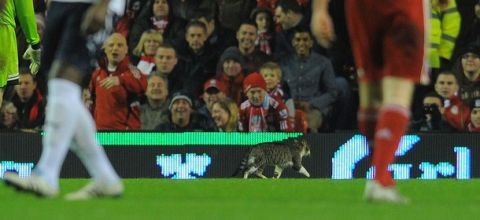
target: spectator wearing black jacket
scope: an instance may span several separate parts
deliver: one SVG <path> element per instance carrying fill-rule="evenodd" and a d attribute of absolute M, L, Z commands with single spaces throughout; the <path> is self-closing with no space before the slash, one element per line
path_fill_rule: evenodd
<path fill-rule="evenodd" d="M 244 71 L 247 75 L 252 72 L 258 72 L 259 68 L 265 63 L 272 60 L 270 56 L 267 55 L 263 52 L 254 44 L 257 39 L 257 28 L 255 23 L 251 22 L 243 22 L 237 31 L 236 36 L 238 43 L 238 48 L 244 58 Z"/>
<path fill-rule="evenodd" d="M 472 44 L 463 49 L 461 57 L 457 61 L 454 71 L 457 77 L 459 83 L 460 89 L 459 93 L 461 98 L 463 102 L 467 105 L 474 99 L 480 98 L 480 45 Z"/>
<path fill-rule="evenodd" d="M 15 86 L 15 93 L 12 99 L 12 101 L 17 109 L 18 114 L 19 118 L 18 125 L 19 129 L 29 129 L 40 130 L 44 123 L 45 118 L 45 114 L 46 100 L 37 88 L 37 84 L 33 76 L 27 71 L 21 71 L 19 78 L 19 84 Z"/>
<path fill-rule="evenodd" d="M 170 40 L 173 40 L 172 43 L 176 44 L 176 39 L 182 39 L 185 35 L 187 28 L 188 23 L 195 18 L 200 16 L 201 14 L 206 15 L 211 15 L 216 16 L 216 6 L 217 6 L 213 0 L 171 0 L 170 3 L 171 9 L 171 13 L 173 17 L 174 22 L 172 24 L 172 35 Z"/>
<path fill-rule="evenodd" d="M 429 132 L 452 132 L 455 130 L 447 122 L 444 117 L 444 110 L 445 112 L 444 103 L 444 98 L 435 92 L 431 92 L 426 94 L 423 100 L 423 108 L 416 110 L 417 115 L 412 121 L 410 126 L 412 131 Z"/>
<path fill-rule="evenodd" d="M 256 0 L 216 0 L 218 7 L 218 14 L 219 28 L 224 34 L 223 36 L 227 42 L 235 42 L 235 33 L 239 28 L 242 22 L 248 21 L 250 16 L 251 12 L 257 5 Z M 226 45 L 229 46 L 234 46 L 232 45 Z"/>
<path fill-rule="evenodd" d="M 277 5 L 275 9 L 275 19 L 276 23 L 282 27 L 282 31 L 276 33 L 276 43 L 274 51 L 274 56 L 277 60 L 287 55 L 295 53 L 295 49 L 291 46 L 291 42 L 294 34 L 293 29 L 300 27 L 304 29 L 309 30 L 310 26 L 310 19 L 307 13 L 305 13 L 305 8 L 300 5 L 297 1 L 287 0 L 279 0 Z"/>
<path fill-rule="evenodd" d="M 183 63 L 184 69 L 177 83 L 181 84 L 182 89 L 195 96 L 199 96 L 202 92 L 202 84 L 208 79 L 214 77 L 216 71 L 216 65 L 219 55 L 218 56 L 219 51 L 211 50 L 206 43 L 207 37 L 207 29 L 204 23 L 193 19 L 186 27 L 185 41 L 181 44 L 177 46 L 177 51 L 180 59 Z"/>
<path fill-rule="evenodd" d="M 156 52 L 155 57 L 155 72 L 160 75 L 168 79 L 168 84 L 169 92 L 172 94 L 182 88 L 182 83 L 180 80 L 183 71 L 184 65 L 182 61 L 178 57 L 176 50 L 172 44 L 164 43 L 159 45 Z"/>

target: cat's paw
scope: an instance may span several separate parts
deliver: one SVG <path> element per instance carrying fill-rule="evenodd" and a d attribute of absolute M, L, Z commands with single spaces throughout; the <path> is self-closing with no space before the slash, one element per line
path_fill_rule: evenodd
<path fill-rule="evenodd" d="M 300 170 L 299 169 L 299 173 L 300 173 L 307 177 L 310 177 L 310 175 L 308 171 L 302 166 Z"/>

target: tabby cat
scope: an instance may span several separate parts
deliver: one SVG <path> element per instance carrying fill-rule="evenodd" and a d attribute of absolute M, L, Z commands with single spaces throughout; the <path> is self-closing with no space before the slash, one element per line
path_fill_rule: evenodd
<path fill-rule="evenodd" d="M 306 140 L 303 137 L 298 139 L 289 140 L 282 142 L 273 142 L 260 144 L 254 147 L 249 151 L 244 159 L 243 164 L 239 169 L 243 172 L 243 177 L 247 179 L 250 174 L 254 174 L 262 178 L 268 178 L 262 174 L 265 166 L 275 166 L 273 178 L 279 178 L 285 168 L 292 167 L 296 171 L 310 178 L 310 175 L 306 169 L 302 166 L 302 157 L 310 155 L 310 147 Z"/>

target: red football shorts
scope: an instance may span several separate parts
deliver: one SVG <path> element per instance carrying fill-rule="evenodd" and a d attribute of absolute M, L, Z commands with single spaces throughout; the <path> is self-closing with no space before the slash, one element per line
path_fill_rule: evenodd
<path fill-rule="evenodd" d="M 419 82 L 425 58 L 425 24 L 424 0 L 347 0 L 346 5 L 346 10 L 347 22 L 354 56 L 360 81 L 369 82 L 373 82 L 381 80 L 385 76 L 394 76 L 413 80 L 415 82 Z"/>

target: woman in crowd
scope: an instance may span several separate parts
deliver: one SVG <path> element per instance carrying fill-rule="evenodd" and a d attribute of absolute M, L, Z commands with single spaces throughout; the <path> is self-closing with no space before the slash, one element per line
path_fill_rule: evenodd
<path fill-rule="evenodd" d="M 132 60 L 133 63 L 137 63 L 137 67 L 143 74 L 148 75 L 152 72 L 155 65 L 155 57 L 156 51 L 159 46 L 163 42 L 163 38 L 161 33 L 155 30 L 148 30 L 144 32 L 141 37 L 140 40 L 133 50 L 133 54 L 138 60 L 138 64 L 136 60 Z"/>
<path fill-rule="evenodd" d="M 214 120 L 217 127 L 218 131 L 227 132 L 234 132 L 238 130 L 239 111 L 237 106 L 235 102 L 230 99 L 227 98 L 219 100 L 212 105 L 212 116 Z"/>
<path fill-rule="evenodd" d="M 140 40 L 142 34 L 146 31 L 152 29 L 161 33 L 164 39 L 168 39 L 170 27 L 173 21 L 172 20 L 170 4 L 167 0 L 150 0 L 147 4 L 142 10 L 136 19 L 130 31 L 128 38 L 128 45 L 132 46 L 137 45 Z"/>

